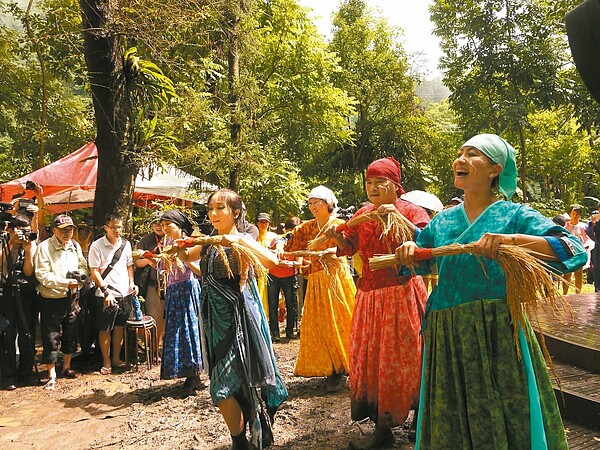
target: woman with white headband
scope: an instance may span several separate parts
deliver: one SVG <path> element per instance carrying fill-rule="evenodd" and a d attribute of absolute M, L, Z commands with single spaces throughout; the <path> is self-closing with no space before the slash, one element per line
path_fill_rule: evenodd
<path fill-rule="evenodd" d="M 308 268 L 308 280 L 302 318 L 298 359 L 296 364 L 295 375 L 306 377 L 328 377 L 330 390 L 336 388 L 342 380 L 342 375 L 349 373 L 349 345 L 356 288 L 349 270 L 338 270 L 327 274 L 318 260 L 312 259 Z M 322 236 L 329 227 L 343 223 L 343 220 L 336 217 L 337 199 L 331 190 L 323 186 L 317 186 L 309 194 L 308 207 L 315 218 L 301 224 L 295 228 L 285 248 L 288 252 L 306 249 L 309 241 Z M 335 258 L 336 244 L 333 239 L 329 239 L 316 250 L 329 252 Z M 345 265 L 347 261 L 343 258 L 339 261 Z"/>

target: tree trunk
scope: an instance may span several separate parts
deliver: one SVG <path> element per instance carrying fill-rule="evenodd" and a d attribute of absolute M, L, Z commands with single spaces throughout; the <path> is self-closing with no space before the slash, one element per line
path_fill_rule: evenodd
<path fill-rule="evenodd" d="M 527 161 L 526 142 L 524 136 L 523 129 L 520 119 L 517 124 L 521 148 L 521 159 L 519 172 L 520 180 L 521 180 L 522 198 L 523 203 L 527 202 L 526 178 Z"/>
<path fill-rule="evenodd" d="M 121 37 L 111 32 L 107 25 L 110 23 L 112 5 L 110 0 L 80 0 L 83 24 L 85 56 L 92 95 L 97 129 L 96 144 L 98 151 L 98 168 L 93 220 L 95 228 L 103 225 L 105 216 L 110 213 L 119 213 L 127 220 L 131 213 L 135 178 L 138 169 L 129 156 L 133 154 L 131 147 L 132 117 L 130 102 L 127 95 L 126 82 L 123 70 L 123 50 Z"/>

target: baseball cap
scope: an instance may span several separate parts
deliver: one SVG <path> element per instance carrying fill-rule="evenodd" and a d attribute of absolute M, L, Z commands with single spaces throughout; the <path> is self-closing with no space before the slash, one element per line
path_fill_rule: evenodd
<path fill-rule="evenodd" d="M 271 218 L 269 214 L 265 212 L 262 212 L 257 215 L 257 222 L 263 220 L 265 220 L 269 222 L 269 223 L 271 222 Z"/>
<path fill-rule="evenodd" d="M 64 228 L 70 226 L 74 227 L 75 226 L 73 221 L 71 217 L 65 214 L 61 214 L 55 218 L 53 222 L 53 226 L 59 228 Z"/>

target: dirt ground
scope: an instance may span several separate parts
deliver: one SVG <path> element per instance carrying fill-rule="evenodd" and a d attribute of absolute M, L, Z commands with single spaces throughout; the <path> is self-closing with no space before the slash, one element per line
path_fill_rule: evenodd
<path fill-rule="evenodd" d="M 147 370 L 145 365 L 131 371 L 105 376 L 99 374 L 100 360 L 76 358 L 72 366 L 83 373 L 77 380 L 59 379 L 56 391 L 46 391 L 40 386 L 21 387 L 14 391 L 0 391 L 0 446 L 3 450 L 49 448 L 88 449 L 106 448 L 185 449 L 227 450 L 231 445 L 229 434 L 217 408 L 212 405 L 207 387 L 191 395 L 183 390 L 183 380 L 159 380 L 159 367 Z M 277 414 L 273 429 L 275 439 L 274 450 L 284 449 L 297 450 L 315 449 L 322 450 L 346 449 L 350 440 L 364 441 L 372 430 L 371 422 L 359 423 L 351 421 L 348 387 L 342 387 L 334 392 L 328 392 L 326 380 L 295 377 L 293 372 L 298 350 L 298 340 L 274 344 L 278 359 L 278 365 L 290 395 Z M 397 446 L 389 448 L 412 449 L 403 426 L 394 430 Z M 41 372 L 45 373 L 44 366 L 40 365 Z"/>

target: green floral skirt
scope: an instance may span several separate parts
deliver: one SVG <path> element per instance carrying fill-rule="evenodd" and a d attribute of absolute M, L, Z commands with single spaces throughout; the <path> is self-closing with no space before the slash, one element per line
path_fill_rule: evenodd
<path fill-rule="evenodd" d="M 508 306 L 504 300 L 480 300 L 428 313 L 425 335 L 425 343 L 417 442 L 420 449 L 567 449 L 564 429 L 551 383 L 539 345 L 528 322 L 521 340 L 522 354 L 521 361 L 517 356 Z M 529 384 L 526 366 L 531 367 Z M 534 418 L 540 418 L 536 427 Z"/>

